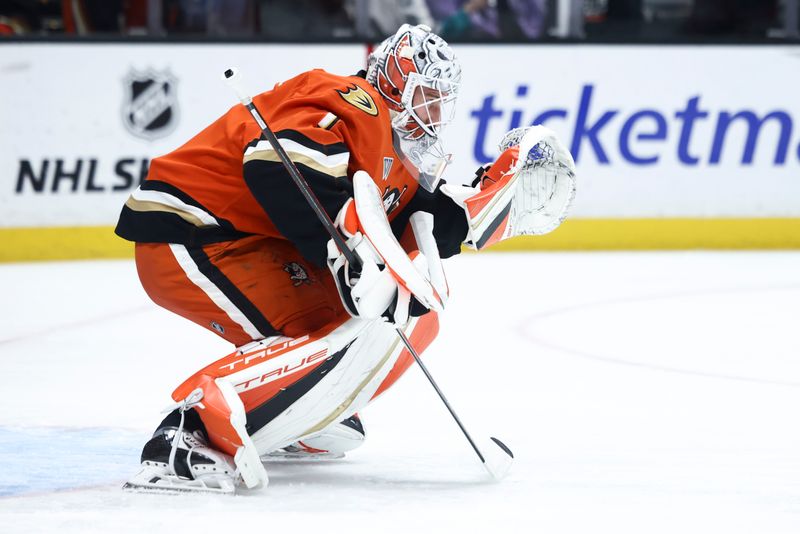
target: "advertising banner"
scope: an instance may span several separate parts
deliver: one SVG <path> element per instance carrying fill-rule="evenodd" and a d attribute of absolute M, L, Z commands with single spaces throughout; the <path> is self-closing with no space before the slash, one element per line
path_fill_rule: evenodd
<path fill-rule="evenodd" d="M 451 181 L 470 182 L 478 165 L 489 163 L 497 156 L 497 143 L 508 129 L 540 122 L 552 128 L 575 157 L 578 173 L 578 192 L 570 220 L 689 220 L 737 219 L 747 229 L 751 219 L 772 220 L 779 234 L 787 234 L 785 221 L 800 221 L 800 50 L 797 46 L 724 46 L 454 45 L 464 69 L 455 122 L 445 131 L 444 141 L 455 160 L 444 176 Z M 259 92 L 308 69 L 321 68 L 339 74 L 351 74 L 365 66 L 367 47 L 359 45 L 132 44 L 6 43 L 0 46 L 0 118 L 0 230 L 112 227 L 126 198 L 147 174 L 149 160 L 181 145 L 237 102 L 219 77 L 227 67 L 240 67 L 252 92 Z M 653 232 L 640 225 L 644 237 Z"/>
<path fill-rule="evenodd" d="M 576 159 L 579 185 L 573 217 L 800 217 L 800 47 L 688 46 L 459 46 L 458 51 L 464 67 L 463 89 L 459 99 L 459 116 L 448 142 L 459 157 L 454 165 L 455 174 L 472 175 L 476 163 L 490 162 L 496 155 L 496 144 L 508 129 L 540 122 L 555 130 Z"/>
<path fill-rule="evenodd" d="M 177 148 L 239 101 L 221 79 L 222 71 L 232 66 L 240 67 L 250 91 L 261 92 L 303 71 L 324 66 L 332 72 L 354 73 L 365 63 L 365 47 L 358 45 L 309 46 L 116 44 L 61 44 L 5 44 L 0 47 L 0 116 L 4 121 L 0 133 L 0 227 L 29 227 L 114 225 L 125 200 L 146 174 L 150 159 Z"/>

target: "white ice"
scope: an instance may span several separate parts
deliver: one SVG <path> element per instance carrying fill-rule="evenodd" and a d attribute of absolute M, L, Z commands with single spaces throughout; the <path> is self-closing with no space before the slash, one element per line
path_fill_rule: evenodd
<path fill-rule="evenodd" d="M 498 436 L 517 456 L 510 476 L 500 483 L 489 482 L 470 448 L 418 368 L 412 368 L 396 386 L 362 413 L 369 436 L 364 446 L 343 460 L 321 464 L 269 464 L 271 484 L 266 490 L 229 497 L 140 495 L 121 492 L 120 485 L 137 467 L 140 447 L 159 420 L 173 388 L 194 371 L 229 352 L 230 347 L 212 334 L 153 305 L 141 290 L 133 264 L 129 260 L 0 265 L 0 364 L 0 533 L 293 532 L 378 534 L 383 532 L 594 534 L 771 534 L 800 532 L 800 253 L 686 253 L 465 254 L 448 262 L 452 298 L 443 317 L 441 335 L 423 357 L 462 420 L 476 437 Z"/>

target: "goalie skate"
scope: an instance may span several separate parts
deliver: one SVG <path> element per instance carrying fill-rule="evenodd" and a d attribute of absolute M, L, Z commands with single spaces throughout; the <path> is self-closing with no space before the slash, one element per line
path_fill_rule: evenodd
<path fill-rule="evenodd" d="M 233 494 L 240 481 L 232 457 L 208 447 L 206 439 L 201 431 L 189 432 L 184 431 L 178 432 L 175 427 L 159 429 L 154 436 L 144 447 L 141 460 L 141 470 L 122 486 L 124 490 L 137 492 L 162 493 L 210 493 Z M 173 439 L 179 440 L 173 448 Z"/>
<path fill-rule="evenodd" d="M 297 441 L 285 447 L 262 456 L 262 461 L 323 461 L 343 458 L 347 452 L 359 447 L 365 439 L 365 432 L 358 414 L 354 415 L 341 421 L 317 435 Z"/>

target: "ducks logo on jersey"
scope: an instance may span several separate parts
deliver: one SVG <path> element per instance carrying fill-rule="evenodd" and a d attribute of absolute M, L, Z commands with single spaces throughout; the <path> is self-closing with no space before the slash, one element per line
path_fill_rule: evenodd
<path fill-rule="evenodd" d="M 371 116 L 377 116 L 378 112 L 378 108 L 370 95 L 362 88 L 354 84 L 348 86 L 346 93 L 337 89 L 337 92 L 345 101 Z"/>

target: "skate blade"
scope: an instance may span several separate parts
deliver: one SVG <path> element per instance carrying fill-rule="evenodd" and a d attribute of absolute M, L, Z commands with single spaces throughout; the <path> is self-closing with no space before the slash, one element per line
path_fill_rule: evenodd
<path fill-rule="evenodd" d="M 152 473 L 141 473 L 121 486 L 123 491 L 138 493 L 183 494 L 191 493 L 198 494 L 213 494 L 234 495 L 236 488 L 232 481 L 209 478 L 205 480 L 201 478 L 192 480 L 184 479 L 162 474 Z"/>
<path fill-rule="evenodd" d="M 275 451 L 264 455 L 260 458 L 263 463 L 282 462 L 293 462 L 310 463 L 323 462 L 345 458 L 345 453 L 296 453 L 281 451 Z"/>
<path fill-rule="evenodd" d="M 122 486 L 122 490 L 130 493 L 151 494 L 171 494 L 175 495 L 182 494 L 211 494 L 234 495 L 234 490 L 203 487 L 186 487 L 168 486 L 144 485 L 127 482 Z"/>

